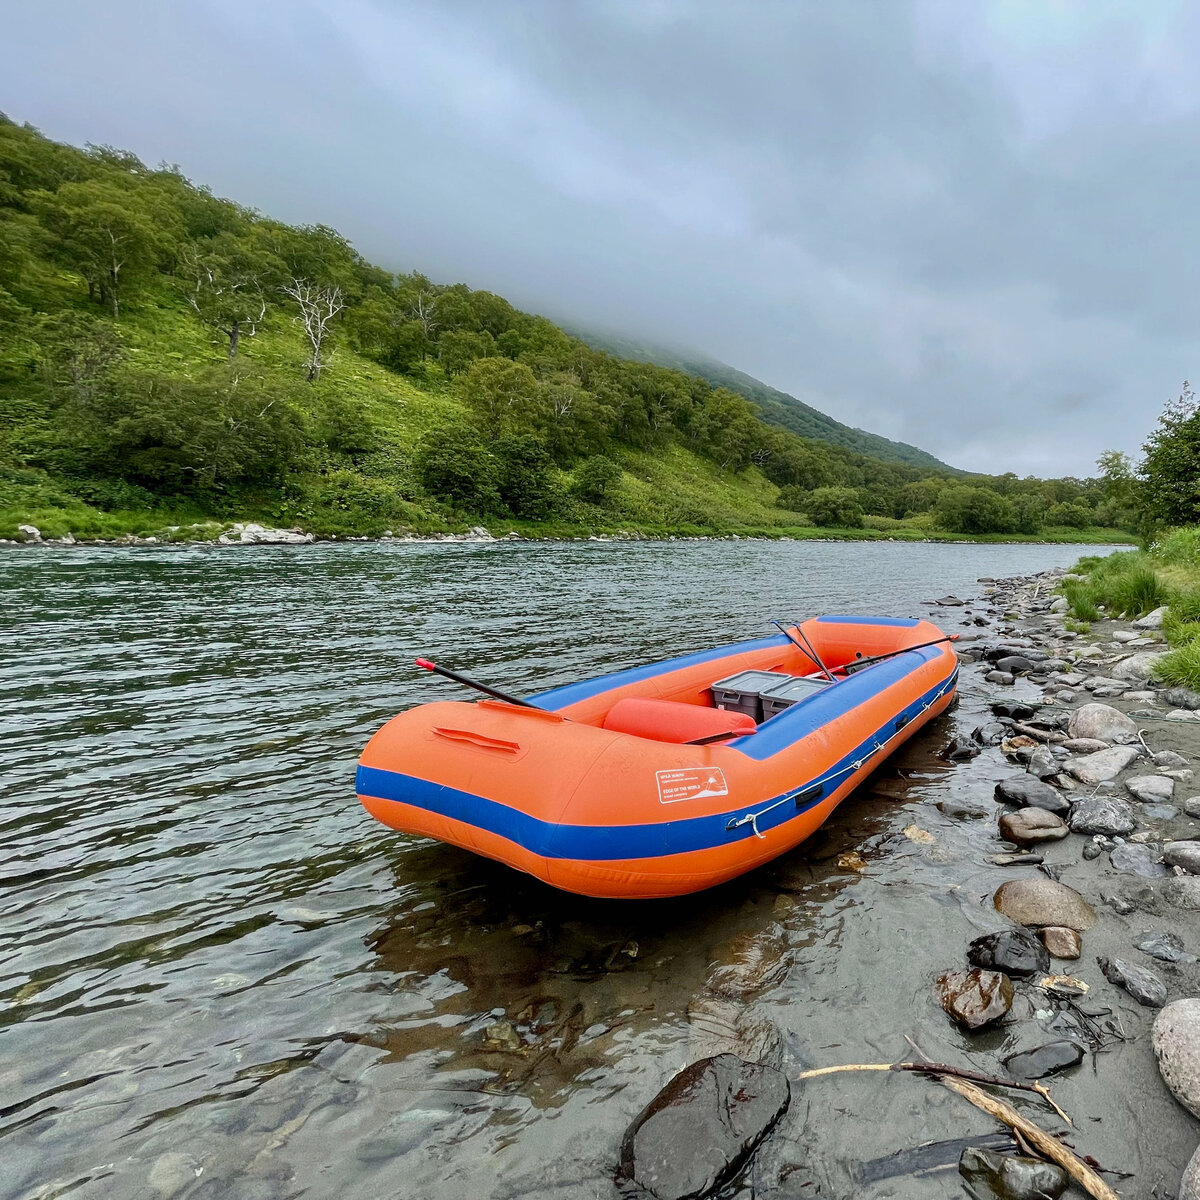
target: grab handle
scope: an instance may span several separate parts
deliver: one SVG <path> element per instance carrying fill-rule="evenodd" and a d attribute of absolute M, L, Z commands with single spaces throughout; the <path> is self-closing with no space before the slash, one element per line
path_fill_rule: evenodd
<path fill-rule="evenodd" d="M 519 743 L 498 739 L 476 731 L 446 727 L 433 727 L 432 731 L 434 735 L 450 741 L 465 743 L 479 748 L 507 754 L 518 754 L 522 748 Z"/>

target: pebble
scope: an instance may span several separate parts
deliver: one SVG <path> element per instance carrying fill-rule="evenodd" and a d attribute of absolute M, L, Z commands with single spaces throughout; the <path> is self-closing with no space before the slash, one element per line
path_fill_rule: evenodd
<path fill-rule="evenodd" d="M 1039 935 L 1048 953 L 1055 958 L 1066 960 L 1076 960 L 1081 956 L 1082 942 L 1080 934 L 1072 929 L 1060 926 L 1046 926 L 1039 931 Z"/>
<path fill-rule="evenodd" d="M 1095 923 L 1096 912 L 1078 892 L 1066 885 L 1036 876 L 1007 881 L 996 890 L 993 903 L 996 909 L 1017 923 L 1029 926 L 1064 926 L 1083 933 Z"/>
<path fill-rule="evenodd" d="M 1067 1174 L 1062 1168 L 1039 1159 L 1014 1155 L 1003 1155 L 981 1147 L 969 1146 L 963 1150 L 959 1160 L 959 1173 L 968 1182 L 970 1195 L 996 1197 L 1000 1200 L 1057 1200 L 1069 1182 Z"/>
<path fill-rule="evenodd" d="M 1114 746 L 1105 750 L 1071 760 L 1066 766 L 1066 771 L 1081 782 L 1088 784 L 1095 784 L 1114 779 L 1138 757 L 1139 751 L 1129 746 Z"/>
<path fill-rule="evenodd" d="M 1167 986 L 1150 968 L 1140 967 L 1119 958 L 1098 958 L 1098 962 L 1105 977 L 1112 983 L 1122 988 L 1140 1004 L 1147 1007 L 1161 1008 L 1165 1004 L 1167 996 Z"/>
<path fill-rule="evenodd" d="M 1084 1055 L 1083 1047 L 1074 1041 L 1060 1040 L 1047 1043 L 1034 1049 L 1020 1052 L 1007 1056 L 1003 1061 L 1010 1074 L 1018 1078 L 1035 1079 L 1078 1065 Z"/>
<path fill-rule="evenodd" d="M 1046 972 L 1050 966 L 1050 958 L 1046 948 L 1033 933 L 1023 927 L 984 935 L 973 940 L 968 946 L 967 955 L 968 962 L 974 967 L 993 969 L 1017 977 Z"/>
<path fill-rule="evenodd" d="M 1095 842 L 1090 842 L 1084 845 L 1082 852 L 1082 858 L 1086 861 L 1092 861 L 1099 857 L 1102 852 L 1102 848 Z"/>
<path fill-rule="evenodd" d="M 1077 833 L 1110 836 L 1125 835 L 1133 831 L 1137 823 L 1131 806 L 1120 798 L 1104 796 L 1095 796 L 1083 800 L 1073 807 L 1070 817 L 1070 829 Z"/>
<path fill-rule="evenodd" d="M 1177 867 L 1193 875 L 1200 874 L 1200 841 L 1194 840 L 1181 840 L 1167 843 L 1163 853 L 1163 860 L 1170 866 Z"/>
<path fill-rule="evenodd" d="M 1114 869 L 1123 874 L 1131 874 L 1146 878 L 1164 877 L 1171 873 L 1162 863 L 1157 849 L 1145 844 L 1129 842 L 1121 842 L 1113 848 L 1110 854 L 1110 860 Z"/>
<path fill-rule="evenodd" d="M 1146 931 L 1134 944 L 1137 949 L 1160 961 L 1188 963 L 1197 961 L 1196 957 L 1186 952 L 1181 937 L 1169 931 Z"/>
<path fill-rule="evenodd" d="M 671 1079 L 629 1127 L 622 1141 L 619 1174 L 621 1179 L 645 1190 L 659 1200 L 684 1200 L 705 1196 L 733 1178 L 791 1103 L 788 1079 L 773 1067 L 745 1061 L 731 1054 L 723 1054 L 693 1063 Z"/>
<path fill-rule="evenodd" d="M 1062 815 L 1070 811 L 1070 804 L 1055 788 L 1041 780 L 1026 774 L 1020 774 L 1003 779 L 996 786 L 994 795 L 997 801 L 1024 807 L 1034 807 Z"/>
<path fill-rule="evenodd" d="M 1002 816 L 999 821 L 999 830 L 1001 837 L 1020 846 L 1064 839 L 1070 832 L 1069 828 L 1060 816 L 1040 808 L 1029 807 Z"/>
<path fill-rule="evenodd" d="M 1108 743 L 1137 741 L 1137 727 L 1133 720 L 1113 706 L 1090 702 L 1073 711 L 1067 728 L 1071 738 L 1086 738 L 1104 741 Z"/>
<path fill-rule="evenodd" d="M 944 973 L 937 978 L 942 1008 L 959 1024 L 969 1030 L 977 1029 L 1000 1019 L 1010 1010 L 1013 997 L 1013 986 L 1008 976 L 1000 972 L 979 969 L 969 971 L 953 970 Z"/>
<path fill-rule="evenodd" d="M 1152 1035 L 1152 1045 L 1163 1080 L 1177 1100 L 1194 1116 L 1200 1119 L 1200 998 L 1188 998 L 1175 1001 L 1165 1007 L 1155 1018 Z"/>
<path fill-rule="evenodd" d="M 1167 802 L 1173 798 L 1175 781 L 1163 775 L 1146 775 L 1131 778 L 1125 781 L 1125 788 L 1137 799 L 1144 802 L 1158 803 Z"/>

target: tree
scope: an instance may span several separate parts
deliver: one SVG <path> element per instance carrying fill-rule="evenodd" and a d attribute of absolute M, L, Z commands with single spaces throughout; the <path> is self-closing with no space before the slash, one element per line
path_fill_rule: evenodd
<path fill-rule="evenodd" d="M 462 397 L 478 415 L 488 433 L 494 437 L 513 427 L 528 428 L 535 424 L 540 408 L 540 393 L 536 378 L 528 366 L 503 358 L 492 357 L 474 360 L 465 374 L 461 388 Z"/>
<path fill-rule="evenodd" d="M 1017 518 L 1012 504 L 1004 497 L 986 488 L 959 485 L 946 488 L 940 493 L 934 508 L 935 520 L 940 527 L 949 531 L 971 534 L 981 534 L 1015 531 Z"/>
<path fill-rule="evenodd" d="M 430 494 L 472 511 L 483 513 L 499 511 L 501 505 L 497 482 L 497 464 L 475 430 L 461 427 L 451 427 L 428 433 L 417 450 L 414 463 L 417 479 Z"/>
<path fill-rule="evenodd" d="M 863 511 L 857 492 L 850 488 L 838 487 L 824 487 L 813 490 L 804 500 L 804 510 L 813 524 L 822 527 L 857 528 L 863 525 Z"/>
<path fill-rule="evenodd" d="M 509 435 L 496 441 L 495 451 L 498 462 L 497 481 L 501 500 L 514 515 L 530 519 L 543 519 L 549 516 L 557 506 L 560 498 L 551 472 L 552 459 L 544 444 L 531 435 Z"/>
<path fill-rule="evenodd" d="M 296 278 L 282 287 L 283 293 L 295 301 L 299 310 L 296 319 L 302 326 L 310 346 L 311 354 L 306 367 L 306 377 L 309 382 L 315 382 L 320 376 L 323 365 L 322 352 L 326 345 L 333 322 L 346 306 L 341 288 L 335 285 L 313 283 L 309 280 Z"/>
<path fill-rule="evenodd" d="M 1144 506 L 1151 515 L 1169 524 L 1195 524 L 1200 517 L 1200 407 L 1189 383 L 1185 380 L 1179 397 L 1166 405 L 1155 430 L 1143 446 L 1144 456 L 1139 468 L 1143 481 L 1142 494 Z"/>
<path fill-rule="evenodd" d="M 90 297 L 110 306 L 114 319 L 119 319 L 121 298 L 156 267 L 166 250 L 173 214 L 142 207 L 135 189 L 102 179 L 64 184 L 55 194 L 43 193 L 38 199 L 39 217 L 51 236 L 51 247 L 57 259 L 80 273 L 87 284 Z"/>
<path fill-rule="evenodd" d="M 222 235 L 205 245 L 194 243 L 184 247 L 178 271 L 186 281 L 186 299 L 189 306 L 202 322 L 221 334 L 227 340 L 227 357 L 231 360 L 236 357 L 241 337 L 255 337 L 266 315 L 268 307 L 265 285 L 270 269 L 269 261 L 229 235 Z"/>
<path fill-rule="evenodd" d="M 574 470 L 571 491 L 578 498 L 592 504 L 603 505 L 610 499 L 622 474 L 621 466 L 608 457 L 601 455 L 593 455 L 583 460 Z"/>

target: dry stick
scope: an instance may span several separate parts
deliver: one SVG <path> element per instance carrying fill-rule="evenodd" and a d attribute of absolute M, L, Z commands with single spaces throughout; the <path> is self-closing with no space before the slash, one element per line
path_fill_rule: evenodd
<path fill-rule="evenodd" d="M 1074 1125 L 1069 1117 L 1055 1102 L 1044 1085 L 1038 1082 L 1028 1083 L 1002 1077 L 994 1076 L 927 1060 L 923 1063 L 910 1062 L 871 1064 L 847 1064 L 813 1069 L 800 1073 L 795 1079 L 803 1080 L 841 1072 L 882 1071 L 898 1072 L 903 1071 L 936 1076 L 949 1075 L 974 1082 L 1032 1092 L 1042 1097 L 1068 1125 Z"/>
<path fill-rule="evenodd" d="M 1068 739 L 1060 732 L 1053 732 L 1042 730 L 1013 720 L 1011 727 L 1019 733 L 1050 744 L 1060 744 Z"/>
<path fill-rule="evenodd" d="M 943 1077 L 939 1080 L 945 1087 L 966 1099 L 975 1106 L 1019 1133 L 1041 1154 L 1061 1167 L 1096 1200 L 1119 1200 L 1117 1193 L 1093 1170 L 1057 1139 L 1029 1121 L 1007 1103 L 984 1092 L 972 1083 L 952 1077 Z"/>

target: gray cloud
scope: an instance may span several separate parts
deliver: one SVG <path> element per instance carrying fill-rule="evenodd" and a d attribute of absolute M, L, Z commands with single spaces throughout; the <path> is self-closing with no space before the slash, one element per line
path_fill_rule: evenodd
<path fill-rule="evenodd" d="M 194 180 L 286 220 L 335 224 L 374 262 L 492 289 L 527 308 L 710 353 L 850 423 L 917 444 L 958 465 L 978 470 L 1085 474 L 1105 447 L 1136 451 L 1165 401 L 1190 373 L 1200 302 L 1192 282 L 1200 211 L 1195 203 L 1200 137 L 1200 81 L 1190 64 L 1200 43 L 1200 10 L 1187 4 L 829 3 L 642 0 L 408 2 L 398 0 L 116 1 L 104 7 L 49 0 L 7 16 L 0 107 L 62 140 L 108 142 L 180 164 Z"/>

